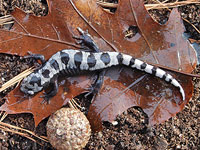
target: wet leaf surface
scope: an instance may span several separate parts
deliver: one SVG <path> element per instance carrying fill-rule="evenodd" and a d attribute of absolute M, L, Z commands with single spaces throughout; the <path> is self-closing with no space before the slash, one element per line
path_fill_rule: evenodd
<path fill-rule="evenodd" d="M 67 102 L 73 98 L 79 93 L 85 92 L 85 89 L 91 84 L 86 76 L 82 76 L 80 77 L 76 77 L 70 78 L 69 77 L 67 81 L 63 80 L 59 81 L 60 85 L 59 90 L 56 96 L 52 97 L 49 104 L 47 103 L 43 103 L 43 98 L 39 97 L 42 96 L 42 92 L 41 92 L 33 97 L 25 97 L 23 93 L 19 90 L 19 87 L 18 87 L 9 93 L 7 97 L 7 100 L 4 105 L 2 105 L 0 109 L 5 111 L 9 114 L 24 113 L 31 113 L 34 115 L 35 123 L 36 126 L 44 119 L 49 116 L 52 112 L 54 112 L 63 106 L 67 104 Z"/>
<path fill-rule="evenodd" d="M 148 62 L 164 66 L 188 73 L 192 72 L 196 64 L 196 56 L 194 50 L 183 36 L 184 28 L 177 9 L 173 10 L 168 21 L 165 25 L 160 25 L 151 18 L 145 9 L 142 0 L 137 0 L 133 1 L 129 0 L 119 1 L 119 6 L 114 14 L 106 13 L 94 0 L 76 0 L 72 1 L 62 0 L 49 0 L 49 14 L 44 17 L 37 17 L 26 14 L 17 9 L 13 14 L 15 20 L 15 24 L 10 31 L 0 30 L 0 39 L 1 37 L 0 48 L 1 52 L 22 55 L 26 55 L 28 50 L 34 53 L 42 54 L 47 58 L 59 50 L 70 48 L 77 49 L 72 35 L 78 35 L 76 28 L 80 27 L 84 30 L 88 30 L 102 51 L 118 51 L 129 54 L 135 57 Z M 97 115 L 98 119 L 112 122 L 116 116 L 131 106 L 141 106 L 150 118 L 150 124 L 160 123 L 181 111 L 187 101 L 191 98 L 192 89 L 191 77 L 170 72 L 182 85 L 186 94 L 186 102 L 181 103 L 181 98 L 179 90 L 159 79 L 141 72 L 122 67 L 108 69 L 105 79 L 104 85 L 102 89 L 91 106 L 88 116 L 93 124 L 99 123 L 93 118 Z M 63 103 L 63 90 L 62 85 L 59 89 L 59 93 L 51 101 L 50 105 L 41 105 L 41 100 L 39 100 L 41 93 L 28 100 L 25 100 L 18 105 L 19 98 L 15 96 L 19 92 L 17 88 L 8 95 L 8 102 L 1 107 L 1 110 L 5 110 L 9 113 L 14 113 L 29 112 L 33 113 L 37 124 L 45 117 L 46 117 L 66 103 L 66 101 L 80 94 L 85 89 L 89 82 L 89 80 L 79 83 L 80 78 L 76 78 L 76 84 L 70 83 L 66 86 L 69 90 Z M 132 27 L 136 27 L 138 31 L 133 37 L 125 37 L 126 33 Z M 44 113 L 40 113 L 41 110 L 45 110 Z M 31 109 L 26 106 L 33 106 Z M 69 81 L 74 78 L 70 78 Z"/>
<path fill-rule="evenodd" d="M 88 114 L 90 121 L 93 125 L 97 131 L 101 129 L 101 125 L 98 120 L 108 121 L 111 122 L 115 119 L 118 114 L 120 114 L 129 108 L 133 106 L 140 106 L 149 117 L 149 122 L 151 125 L 162 122 L 166 120 L 171 116 L 173 116 L 177 113 L 182 110 L 184 106 L 192 96 L 193 86 L 191 80 L 193 78 L 183 75 L 177 75 L 170 73 L 178 78 L 180 82 L 184 89 L 192 89 L 190 90 L 185 90 L 186 97 L 187 101 L 182 102 L 182 98 L 179 92 L 176 88 L 162 80 L 151 76 L 153 75 L 148 75 L 139 71 L 134 71 L 130 69 L 126 68 L 113 68 L 113 70 L 109 70 L 106 75 L 107 76 L 101 91 L 93 103 L 90 108 L 89 114 Z M 117 79 L 114 77 L 115 72 L 119 72 L 119 75 Z M 97 118 L 96 120 L 93 118 Z"/>

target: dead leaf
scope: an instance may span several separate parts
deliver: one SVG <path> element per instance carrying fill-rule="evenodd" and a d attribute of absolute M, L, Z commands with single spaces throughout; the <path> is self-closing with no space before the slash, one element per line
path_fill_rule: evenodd
<path fill-rule="evenodd" d="M 38 94 L 33 97 L 24 97 L 24 93 L 21 92 L 18 87 L 9 93 L 7 97 L 8 100 L 0 107 L 1 110 L 5 111 L 9 114 L 26 113 L 32 113 L 34 116 L 35 125 L 37 126 L 41 121 L 42 120 L 49 116 L 52 112 L 54 112 L 59 109 L 64 105 L 66 105 L 68 101 L 75 97 L 77 93 L 81 93 L 85 91 L 85 88 L 89 86 L 91 84 L 86 76 L 82 76 L 80 77 L 76 77 L 70 78 L 69 77 L 67 81 L 63 80 L 60 81 L 60 87 L 58 92 L 56 96 L 52 97 L 52 99 L 50 99 L 50 104 L 46 103 L 42 104 L 43 98 L 41 98 L 42 92 Z"/>
<path fill-rule="evenodd" d="M 16 53 L 20 55 L 24 55 L 29 51 L 36 53 L 43 54 L 48 58 L 57 51 L 64 49 L 78 47 L 74 44 L 74 40 L 71 35 L 79 35 L 75 28 L 79 27 L 85 30 L 89 29 L 89 32 L 99 46 L 101 50 L 114 50 L 129 54 L 142 60 L 182 71 L 182 72 L 191 73 L 196 64 L 196 55 L 193 49 L 183 36 L 184 28 L 177 9 L 173 10 L 166 25 L 160 25 L 153 20 L 145 9 L 142 0 L 128 0 L 120 1 L 115 14 L 106 13 L 94 0 L 72 0 L 49 0 L 49 14 L 45 17 L 36 17 L 26 14 L 19 10 L 17 10 L 12 14 L 15 20 L 15 23 L 11 31 L 0 30 L 0 36 L 1 40 L 0 45 L 1 52 L 12 53 Z M 137 105 L 143 108 L 150 117 L 150 124 L 159 123 L 174 115 L 182 109 L 185 103 L 178 104 L 181 100 L 181 96 L 177 89 L 161 80 L 154 77 L 135 70 L 126 69 L 120 67 L 108 71 L 105 78 L 104 86 L 91 107 L 88 118 L 91 118 L 91 114 L 96 113 L 96 116 L 100 116 L 102 120 L 112 121 L 116 115 L 121 113 L 129 107 Z M 11 113 L 31 112 L 34 111 L 34 116 L 38 123 L 40 119 L 45 117 L 55 111 L 55 109 L 51 110 L 55 103 L 50 106 L 41 106 L 47 112 L 44 116 L 39 116 L 38 110 L 34 110 L 28 111 L 26 107 L 21 108 L 17 105 L 19 111 L 12 111 L 15 106 L 11 103 L 19 101 L 19 98 L 14 98 L 16 92 L 12 92 L 8 95 L 13 98 L 13 102 L 2 106 L 1 110 L 8 110 L 6 105 L 14 107 L 9 107 Z M 186 97 L 187 101 L 191 98 L 192 88 L 191 78 L 187 76 L 179 75 L 175 72 L 173 75 L 183 86 L 186 93 Z M 69 92 L 66 99 L 68 99 L 79 94 L 84 89 L 86 84 L 78 84 L 74 85 L 70 83 L 68 86 Z M 126 31 L 131 27 L 137 27 L 139 31 L 131 38 L 125 38 Z M 59 105 L 56 109 L 63 105 L 63 98 L 60 103 L 58 96 L 54 97 Z M 40 93 L 27 103 L 35 103 L 34 99 L 42 94 Z M 123 90 L 130 86 L 131 90 Z M 63 91 L 61 87 L 59 91 L 61 95 Z M 38 105 L 34 104 L 38 107 L 41 101 L 37 101 Z M 82 90 L 76 90 L 78 86 Z M 71 92 L 72 88 L 76 93 Z M 133 83 L 134 87 L 131 86 Z"/>
<path fill-rule="evenodd" d="M 182 110 L 187 102 L 192 97 L 193 85 L 191 81 L 192 78 L 184 75 L 178 75 L 171 73 L 174 77 L 175 75 L 179 80 L 184 89 L 192 89 L 190 90 L 185 90 L 186 97 L 187 101 L 182 102 L 182 98 L 179 92 L 176 88 L 169 84 L 164 81 L 141 72 L 136 70 L 130 70 L 132 69 L 118 67 L 107 71 L 105 80 L 104 85 L 93 103 L 91 104 L 88 115 L 90 122 L 93 126 L 93 130 L 97 131 L 101 130 L 101 126 L 100 121 L 107 121 L 111 122 L 115 120 L 116 116 L 122 113 L 131 107 L 136 106 L 140 106 L 149 117 L 149 122 L 151 125 L 163 122 Z M 115 75 L 118 71 L 118 77 Z"/>

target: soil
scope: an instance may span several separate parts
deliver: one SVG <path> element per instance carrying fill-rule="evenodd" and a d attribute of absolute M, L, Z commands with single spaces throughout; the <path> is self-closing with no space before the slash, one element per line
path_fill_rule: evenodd
<path fill-rule="evenodd" d="M 161 124 L 150 126 L 148 124 L 148 117 L 140 108 L 136 107 L 130 108 L 118 117 L 114 123 L 103 122 L 103 130 L 97 133 L 93 133 L 85 149 L 113 150 L 152 149 L 191 149 L 195 150 L 200 149 L 200 97 L 199 99 L 200 79 L 194 78 L 194 93 L 192 98 L 185 107 L 183 111 L 179 113 L 174 117 Z M 0 129 L 0 149 L 4 150 L 9 149 L 53 149 L 49 143 L 43 141 L 35 142 L 23 136 Z M 7 81 L 33 64 L 32 60 L 26 60 L 16 56 L 1 54 L 0 57 L 0 76 L 1 74 L 0 85 L 1 85 Z M 28 13 L 33 13 L 36 15 L 45 15 L 48 11 L 47 5 L 45 1 L 37 0 L 0 0 L 0 16 L 8 14 L 13 11 L 16 6 L 21 8 Z M 18 126 L 19 127 L 33 131 L 38 135 L 42 136 L 46 136 L 46 128 L 47 118 L 40 123 L 37 128 L 34 128 L 34 122 L 32 114 L 18 114 L 16 115 L 8 115 L 4 121 L 6 123 Z M 187 20 L 199 29 L 200 29 L 200 5 L 187 5 L 179 8 L 182 17 Z M 158 22 L 163 24 L 167 21 L 170 11 L 166 9 L 161 10 L 151 10 L 150 13 Z M 200 34 L 189 23 L 185 22 L 186 32 L 190 34 L 190 38 L 196 40 L 200 40 Z M 4 97 L 9 90 L 3 92 L 0 96 Z M 196 72 L 200 74 L 200 67 L 197 66 Z M 152 0 L 146 0 L 145 3 L 150 3 L 155 2 Z M 82 105 L 82 106 L 87 108 L 88 104 L 87 103 Z M 1 105 L 4 101 L 2 98 Z"/>

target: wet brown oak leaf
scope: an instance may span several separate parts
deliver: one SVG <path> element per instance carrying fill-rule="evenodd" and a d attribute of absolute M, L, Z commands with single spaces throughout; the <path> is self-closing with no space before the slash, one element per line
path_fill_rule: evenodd
<path fill-rule="evenodd" d="M 70 48 L 77 49 L 74 43 L 73 35 L 78 35 L 76 28 L 80 27 L 84 30 L 88 30 L 102 51 L 118 51 L 129 54 L 144 61 L 168 67 L 188 73 L 192 72 L 196 64 L 196 56 L 193 49 L 183 36 L 184 28 L 177 9 L 173 10 L 168 21 L 165 25 L 160 25 L 153 20 L 145 9 L 142 0 L 128 0 L 120 1 L 116 12 L 112 14 L 106 12 L 93 0 L 68 0 L 48 0 L 49 10 L 49 14 L 44 17 L 37 17 L 26 14 L 17 9 L 12 14 L 15 20 L 15 24 L 10 31 L 0 30 L 0 48 L 1 52 L 22 55 L 26 55 L 28 50 L 34 53 L 42 54 L 48 59 L 51 55 L 60 50 Z M 118 67 L 107 70 L 104 84 L 100 92 L 91 106 L 88 115 L 88 116 L 95 129 L 97 120 L 112 121 L 115 119 L 116 115 L 120 114 L 128 108 L 132 106 L 140 106 L 148 115 L 150 119 L 150 124 L 160 123 L 181 111 L 186 103 L 191 97 L 193 89 L 191 81 L 191 77 L 170 72 L 182 85 L 186 94 L 186 102 L 182 103 L 181 96 L 178 89 L 160 79 L 136 70 L 132 70 L 125 67 Z M 34 114 L 36 125 L 43 119 L 67 102 L 71 98 L 83 92 L 86 87 L 90 82 L 82 78 L 71 78 L 66 80 L 66 84 L 59 88 L 59 92 L 51 101 L 50 105 L 41 104 L 42 99 L 40 98 L 42 91 L 34 97 L 27 100 L 22 100 L 19 95 L 19 89 L 14 90 L 8 94 L 8 101 L 0 108 L 10 113 L 15 113 L 30 112 Z M 139 32 L 131 38 L 125 38 L 126 31 L 132 26 L 138 27 Z M 68 92 L 64 92 L 66 87 Z"/>

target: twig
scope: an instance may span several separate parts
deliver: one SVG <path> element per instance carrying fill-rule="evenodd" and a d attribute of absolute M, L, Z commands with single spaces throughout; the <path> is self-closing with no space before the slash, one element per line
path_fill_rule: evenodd
<path fill-rule="evenodd" d="M 171 8 L 182 6 L 190 4 L 200 4 L 200 1 L 192 0 L 186 0 L 188 1 L 183 1 L 170 3 L 166 3 L 167 1 L 162 2 L 156 1 L 159 3 L 157 4 L 145 4 L 145 6 L 147 10 L 156 9 Z M 99 0 L 98 2 L 97 0 L 97 4 L 103 7 L 112 8 L 117 8 L 118 6 L 118 4 L 111 3 L 107 2 L 104 2 Z"/>
<path fill-rule="evenodd" d="M 182 19 L 188 23 L 200 34 L 200 32 L 197 27 L 196 27 L 186 19 L 182 17 Z"/>
<path fill-rule="evenodd" d="M 192 0 L 186 0 L 188 1 L 183 1 L 171 3 L 166 3 L 152 4 L 145 4 L 145 6 L 147 10 L 156 9 L 171 8 L 182 6 L 190 4 L 200 4 L 200 1 Z"/>
<path fill-rule="evenodd" d="M 200 40 L 197 40 L 189 38 L 189 41 L 192 43 L 196 43 L 200 44 Z"/>
<path fill-rule="evenodd" d="M 37 135 L 33 132 L 29 130 L 24 129 L 16 126 L 12 125 L 2 122 L 0 122 L 0 129 L 4 130 L 5 131 L 11 132 L 25 137 L 35 142 L 36 142 L 41 145 L 41 144 L 37 142 L 34 138 L 30 137 L 32 136 L 36 138 L 45 142 L 48 142 L 47 138 L 41 137 Z"/>
<path fill-rule="evenodd" d="M 112 3 L 110 3 L 102 1 L 101 2 L 100 0 L 96 2 L 97 4 L 103 7 L 113 8 L 117 8 L 118 6 L 118 4 Z"/>
<path fill-rule="evenodd" d="M 45 142 L 49 142 L 48 141 L 46 137 L 41 137 L 37 135 L 33 132 L 19 127 L 12 125 L 2 122 L 5 118 L 7 115 L 7 113 L 6 112 L 2 112 L 1 110 L 0 114 L 2 117 L 0 119 L 0 129 L 4 130 L 5 131 L 11 132 L 25 137 L 33 141 L 38 143 L 38 144 L 42 145 L 42 144 L 38 142 L 33 138 L 32 137 L 32 136 L 36 138 Z"/>
<path fill-rule="evenodd" d="M 70 107 L 76 109 L 82 109 L 82 107 L 77 103 L 75 99 L 71 99 L 68 103 L 69 103 Z"/>
<path fill-rule="evenodd" d="M 0 25 L 2 25 L 14 23 L 13 19 L 11 15 L 8 15 L 0 17 Z"/>
<path fill-rule="evenodd" d="M 3 10 L 3 4 L 2 0 L 0 0 L 0 10 Z M 1 24 L 0 23 L 0 25 L 1 25 Z"/>
<path fill-rule="evenodd" d="M 1 122 L 5 119 L 8 114 L 5 112 L 1 111 L 0 113 L 1 119 L 0 117 L 0 122 Z"/>
<path fill-rule="evenodd" d="M 29 75 L 29 74 L 33 72 L 34 69 L 32 68 L 30 68 L 26 70 L 16 76 L 10 80 L 8 81 L 4 84 L 2 86 L 0 89 L 0 93 L 1 92 L 6 89 L 12 86 L 13 85 L 14 85 L 19 82 L 25 77 Z"/>

